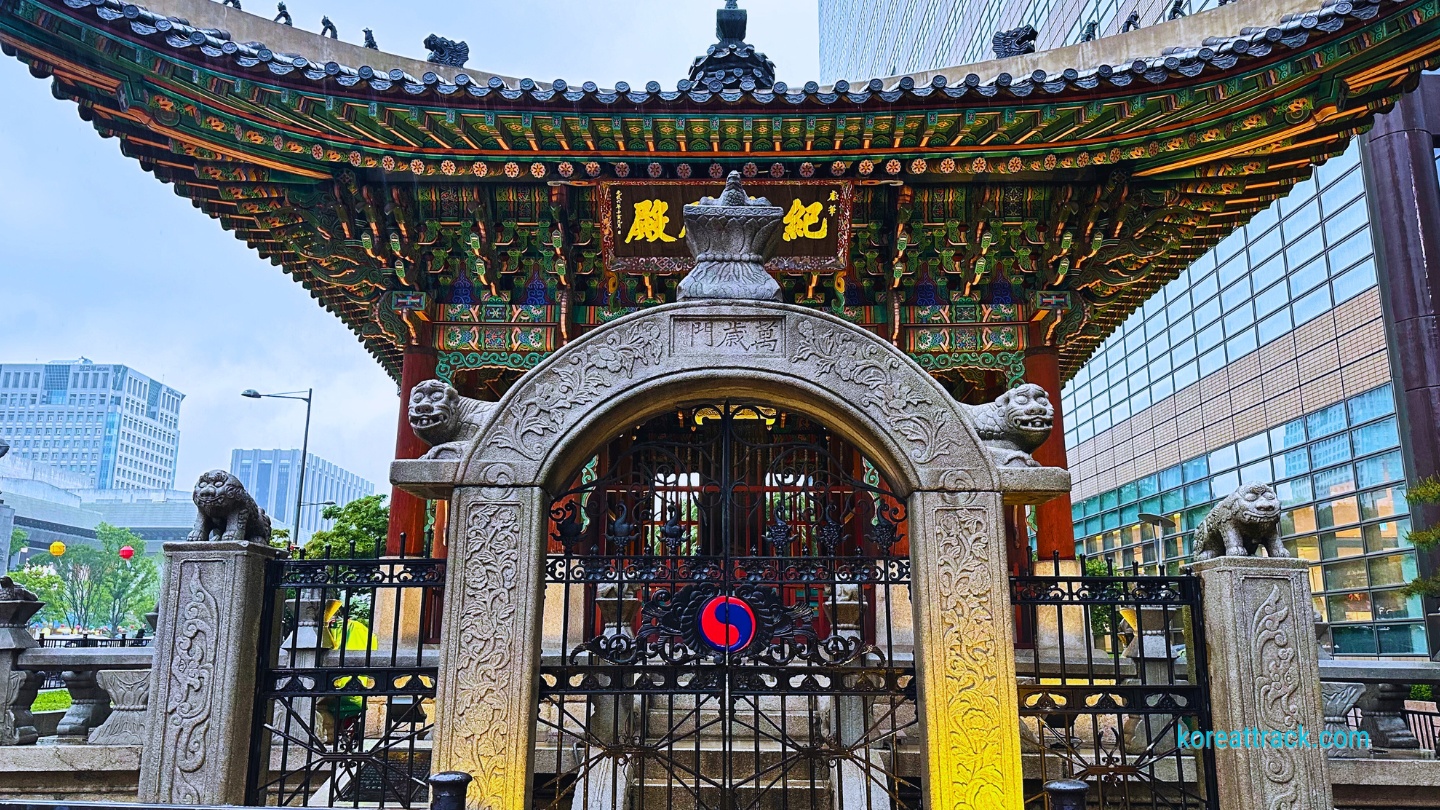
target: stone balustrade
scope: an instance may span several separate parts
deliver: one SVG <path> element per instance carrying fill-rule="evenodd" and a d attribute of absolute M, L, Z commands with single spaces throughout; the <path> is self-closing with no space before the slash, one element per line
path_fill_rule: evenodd
<path fill-rule="evenodd" d="M 0 650 L 5 661 L 0 668 L 8 671 L 11 687 L 4 695 L 4 719 L 0 723 L 0 741 L 10 745 L 36 744 L 44 736 L 32 713 L 33 703 L 47 674 L 59 673 L 71 697 L 71 705 L 54 729 L 54 743 L 64 745 L 139 745 L 143 743 L 143 731 L 148 703 L 152 650 L 144 647 L 108 648 L 52 648 L 31 647 L 20 650 Z"/>

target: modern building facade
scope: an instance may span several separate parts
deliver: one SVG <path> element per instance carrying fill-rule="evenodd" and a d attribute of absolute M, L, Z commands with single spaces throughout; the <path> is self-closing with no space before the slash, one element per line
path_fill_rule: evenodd
<path fill-rule="evenodd" d="M 125 365 L 101 364 L 82 358 L 75 361 L 55 361 L 42 364 L 0 363 L 0 432 L 12 445 L 12 455 L 83 476 L 92 489 L 168 489 L 174 486 L 179 440 L 179 413 L 184 394 Z"/>
<path fill-rule="evenodd" d="M 300 450 L 237 449 L 232 451 L 230 470 L 245 486 L 260 507 L 265 509 L 276 527 L 294 528 L 294 517 L 300 484 Z M 341 505 L 375 493 L 375 485 L 359 476 L 311 453 L 305 468 L 304 496 L 301 500 L 299 528 L 295 538 L 302 543 L 315 532 L 330 528 L 334 522 L 322 518 L 324 507 L 330 503 Z"/>
<path fill-rule="evenodd" d="M 820 65 L 822 82 L 865 80 L 982 62 L 993 58 L 993 35 L 1028 25 L 1036 29 L 1036 50 L 1045 50 L 1081 43 L 1087 24 L 1094 22 L 1096 38 L 1120 33 L 1133 12 L 1142 28 L 1169 18 L 1174 0 L 976 0 L 967 3 L 950 0 L 910 0 L 880 4 L 865 0 L 820 0 Z M 1221 5 L 1220 0 L 1183 0 L 1182 9 L 1188 15 Z"/>
<path fill-rule="evenodd" d="M 1402 129 L 1431 137 L 1422 171 L 1373 164 L 1371 144 L 1388 128 L 1383 119 L 1370 139 L 1358 139 L 1154 294 L 1113 332 L 1062 390 L 1066 447 L 1075 480 L 1073 504 L 1077 550 L 1127 570 L 1173 569 L 1190 557 L 1192 532 L 1211 507 L 1242 483 L 1274 483 L 1283 501 L 1285 542 L 1298 556 L 1311 560 L 1315 610 L 1332 625 L 1337 653 L 1360 655 L 1428 655 L 1440 637 L 1432 626 L 1427 640 L 1425 599 L 1405 595 L 1404 586 L 1434 568 L 1410 545 L 1406 484 L 1434 471 L 1433 451 L 1416 460 L 1412 438 L 1436 432 L 1428 412 L 1406 430 L 1400 375 L 1427 355 L 1422 341 L 1397 337 L 1388 297 L 1383 276 L 1423 273 L 1424 260 L 1398 258 L 1389 268 L 1377 250 L 1376 202 L 1388 195 L 1422 211 L 1409 233 L 1391 237 L 1397 245 L 1437 238 L 1440 212 L 1426 212 L 1424 202 L 1437 186 L 1433 89 L 1440 77 L 1426 76 L 1424 89 L 1401 102 Z M 1097 20 L 1100 35 L 1113 34 L 1133 10 L 1147 25 L 1170 8 L 1169 3 L 1024 3 L 989 0 L 978 3 L 913 2 L 882 5 L 821 1 L 821 67 L 828 80 L 930 70 L 985 58 L 994 32 L 1029 23 L 1038 29 L 1041 48 L 1075 44 L 1086 21 Z M 1417 398 L 1423 408 L 1433 390 L 1420 383 Z"/>

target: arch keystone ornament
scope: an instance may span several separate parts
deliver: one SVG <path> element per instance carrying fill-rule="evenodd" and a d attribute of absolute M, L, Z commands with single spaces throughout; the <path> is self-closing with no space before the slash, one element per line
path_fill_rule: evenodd
<path fill-rule="evenodd" d="M 420 495 L 450 499 L 451 577 L 447 584 L 435 727 L 434 768 L 473 773 L 468 806 L 477 810 L 526 810 L 534 750 L 544 573 L 550 501 L 607 440 L 655 416 L 715 400 L 757 402 L 813 419 L 863 453 L 906 504 L 911 529 L 912 593 L 927 808 L 1021 808 L 1021 763 L 1004 546 L 1003 504 L 1040 502 L 1069 489 L 1068 472 L 1023 464 L 1003 468 L 978 434 L 970 411 L 895 347 L 863 329 L 826 315 L 783 303 L 694 301 L 645 310 L 591 331 L 558 351 L 516 383 L 464 444 L 459 462 L 433 459 L 395 461 L 391 481 Z M 730 593 L 695 593 L 661 620 L 720 656 L 735 652 L 767 632 L 778 606 L 738 589 Z"/>

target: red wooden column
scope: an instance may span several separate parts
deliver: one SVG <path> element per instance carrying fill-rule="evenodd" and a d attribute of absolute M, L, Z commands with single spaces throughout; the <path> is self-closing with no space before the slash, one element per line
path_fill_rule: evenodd
<path fill-rule="evenodd" d="M 1054 347 L 1038 343 L 1026 350 L 1024 361 L 1027 380 L 1044 388 L 1054 409 L 1054 425 L 1049 439 L 1033 453 L 1033 457 L 1044 466 L 1068 468 L 1064 436 L 1061 402 L 1061 379 L 1057 351 Z M 1071 499 L 1068 493 L 1036 507 L 1037 551 L 1039 560 L 1050 560 L 1058 550 L 1061 559 L 1075 559 L 1075 539 Z"/>
<path fill-rule="evenodd" d="M 434 349 L 423 345 L 406 346 L 403 358 L 400 392 L 400 402 L 395 451 L 395 459 L 417 459 L 428 450 L 428 445 L 415 436 L 408 423 L 408 402 L 414 386 L 435 376 L 437 357 Z M 392 488 L 386 554 L 394 557 L 401 553 L 401 534 L 407 539 L 404 553 L 408 556 L 422 553 L 425 542 L 424 530 L 426 514 L 426 501 L 396 488 Z"/>

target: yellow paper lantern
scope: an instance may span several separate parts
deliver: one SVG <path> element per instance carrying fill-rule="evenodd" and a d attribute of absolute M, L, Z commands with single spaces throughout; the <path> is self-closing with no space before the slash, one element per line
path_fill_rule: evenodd
<path fill-rule="evenodd" d="M 49 551 L 52 556 L 59 557 L 65 553 L 66 547 L 64 543 L 58 540 L 51 543 L 49 547 Z"/>

